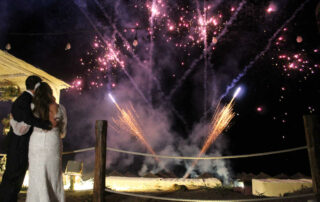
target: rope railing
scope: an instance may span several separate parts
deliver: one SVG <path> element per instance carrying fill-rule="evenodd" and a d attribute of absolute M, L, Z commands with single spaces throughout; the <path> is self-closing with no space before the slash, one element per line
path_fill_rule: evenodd
<path fill-rule="evenodd" d="M 260 198 L 250 199 L 246 199 L 224 200 L 214 200 L 192 199 L 175 198 L 167 197 L 163 197 L 144 194 L 131 193 L 125 192 L 121 192 L 115 191 L 105 188 L 106 192 L 123 195 L 148 199 L 164 200 L 169 201 L 174 201 L 201 202 L 224 202 L 228 201 L 232 202 L 236 202 L 265 201 L 276 201 L 288 199 L 307 197 L 315 196 L 314 193 L 283 197 Z M 107 147 L 107 150 L 112 151 L 129 154 L 144 156 L 160 158 L 181 159 L 196 159 L 201 160 L 199 159 L 206 160 L 221 159 L 244 158 L 262 156 L 291 152 L 296 151 L 303 150 L 309 148 L 306 146 L 297 147 L 288 149 L 266 152 L 250 154 L 238 155 L 227 156 L 205 157 L 190 157 L 176 156 L 156 155 L 145 153 L 135 152 L 118 149 Z"/>
<path fill-rule="evenodd" d="M 70 151 L 62 152 L 63 155 L 69 154 L 76 153 L 84 152 L 93 150 L 96 148 L 92 147 L 90 147 L 88 148 L 81 149 Z"/>
<path fill-rule="evenodd" d="M 175 156 L 161 155 L 157 155 L 146 153 L 136 152 L 123 150 L 109 147 L 107 147 L 107 150 L 116 152 L 129 154 L 142 156 L 158 158 L 174 159 L 195 160 L 211 160 L 224 159 L 245 158 L 263 156 L 277 154 L 285 153 L 302 150 L 307 149 L 307 146 L 299 146 L 301 147 L 297 147 L 288 149 L 274 151 L 257 153 L 251 154 L 236 155 L 224 156 L 203 157 L 199 157 L 181 156 Z M 91 147 L 87 148 L 64 152 L 62 153 L 63 155 L 77 153 L 94 150 L 94 147 Z"/>
<path fill-rule="evenodd" d="M 159 158 L 176 159 L 188 159 L 190 160 L 194 159 L 201 160 L 208 160 L 223 159 L 242 158 L 254 157 L 261 156 L 276 154 L 291 152 L 301 150 L 307 149 L 307 146 L 303 146 L 299 147 L 281 150 L 276 151 L 266 152 L 251 154 L 238 155 L 224 156 L 204 157 L 198 157 L 178 156 L 174 156 L 160 155 L 156 155 L 145 153 L 135 152 L 118 149 L 107 147 L 107 150 L 112 151 L 123 153 L 131 154 L 136 155 L 151 157 Z"/>
<path fill-rule="evenodd" d="M 251 154 L 236 155 L 224 156 L 203 157 L 199 157 L 181 156 L 177 156 L 159 155 L 155 155 L 147 153 L 136 152 L 123 150 L 109 147 L 107 147 L 107 150 L 116 152 L 129 154 L 142 156 L 158 158 L 174 159 L 195 160 L 211 160 L 224 159 L 245 158 L 263 156 L 277 154 L 285 153 L 302 150 L 307 149 L 307 146 L 299 146 L 301 147 L 297 147 L 288 149 L 274 151 L 257 153 Z M 82 152 L 91 151 L 95 149 L 94 147 L 90 147 L 88 148 L 80 149 L 78 150 L 68 151 L 61 153 L 64 155 L 78 153 Z M 0 154 L 0 156 L 4 156 L 7 154 Z"/>
<path fill-rule="evenodd" d="M 259 201 L 263 201 L 280 200 L 291 199 L 295 198 L 310 197 L 315 195 L 314 193 L 297 195 L 295 196 L 277 197 L 263 198 L 249 199 L 245 199 L 225 200 L 214 200 L 194 199 L 183 199 L 179 198 L 163 197 L 148 195 L 143 194 L 139 194 L 123 192 L 114 191 L 106 188 L 105 191 L 111 193 L 129 196 L 134 197 L 144 198 L 149 199 L 155 199 L 160 200 L 175 201 L 194 202 L 238 202 L 242 202 Z"/>

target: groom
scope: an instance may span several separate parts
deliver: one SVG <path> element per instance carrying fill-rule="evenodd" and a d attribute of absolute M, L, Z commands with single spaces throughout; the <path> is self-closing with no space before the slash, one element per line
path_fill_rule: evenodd
<path fill-rule="evenodd" d="M 29 138 L 33 131 L 33 126 L 47 130 L 51 130 L 52 127 L 50 121 L 46 120 L 42 120 L 35 117 L 34 116 L 31 109 L 31 104 L 36 88 L 37 84 L 41 82 L 41 78 L 35 75 L 29 76 L 26 80 L 26 91 L 24 92 L 13 102 L 11 112 L 13 119 L 19 122 L 22 121 L 31 126 L 28 132 L 24 135 L 20 136 L 14 133 L 11 126 L 7 138 L 8 138 L 7 147 L 7 158 L 6 167 L 0 187 L 0 202 L 17 202 L 18 194 L 22 186 L 23 181 L 28 167 L 28 152 Z"/>

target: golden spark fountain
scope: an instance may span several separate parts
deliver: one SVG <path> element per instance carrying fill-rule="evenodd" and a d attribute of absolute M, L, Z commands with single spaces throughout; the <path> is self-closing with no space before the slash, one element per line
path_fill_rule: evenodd
<path fill-rule="evenodd" d="M 198 155 L 198 157 L 201 157 L 208 149 L 212 144 L 228 125 L 234 116 L 233 108 L 234 104 L 234 100 L 240 92 L 241 88 L 239 87 L 235 92 L 232 99 L 231 100 L 228 104 L 222 107 L 221 108 L 219 103 L 211 121 L 210 127 L 209 134 L 201 150 Z M 196 159 L 188 169 L 183 178 L 187 178 L 196 165 L 198 161 L 198 159 Z"/>
<path fill-rule="evenodd" d="M 114 122 L 116 126 L 138 138 L 140 141 L 148 150 L 150 152 L 154 155 L 156 155 L 156 154 L 152 148 L 145 139 L 143 135 L 142 130 L 138 122 L 138 118 L 137 114 L 132 105 L 130 103 L 130 107 L 126 107 L 125 109 L 120 108 L 120 107 L 115 100 L 113 96 L 109 93 L 109 97 L 115 105 L 119 111 L 121 113 L 120 114 L 117 119 L 113 119 L 113 123 Z M 159 161 L 160 160 L 156 157 L 155 156 L 155 160 Z"/>

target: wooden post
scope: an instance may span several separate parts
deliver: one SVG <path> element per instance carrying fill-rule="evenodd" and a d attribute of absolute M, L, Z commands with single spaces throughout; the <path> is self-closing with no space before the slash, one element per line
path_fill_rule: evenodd
<path fill-rule="evenodd" d="M 320 120 L 319 116 L 311 115 L 305 115 L 303 116 L 304 122 L 306 139 L 308 148 L 308 152 L 310 165 L 312 178 L 313 190 L 316 195 L 317 198 L 320 202 L 320 148 Z"/>
<path fill-rule="evenodd" d="M 74 187 L 75 177 L 74 175 L 69 175 L 70 177 L 70 190 L 73 191 L 74 191 Z"/>
<path fill-rule="evenodd" d="M 106 157 L 106 145 L 107 125 L 107 121 L 103 120 L 97 120 L 95 126 L 96 143 L 95 150 L 95 166 L 94 183 L 93 198 L 93 202 L 103 202 L 104 200 L 105 184 L 105 177 Z"/>

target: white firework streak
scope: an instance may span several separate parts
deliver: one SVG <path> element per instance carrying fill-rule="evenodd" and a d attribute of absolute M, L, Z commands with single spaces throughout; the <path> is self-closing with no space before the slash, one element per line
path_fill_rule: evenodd
<path fill-rule="evenodd" d="M 254 64 L 255 62 L 269 50 L 271 46 L 273 41 L 285 26 L 289 23 L 296 17 L 297 13 L 301 11 L 304 8 L 305 4 L 309 2 L 309 0 L 307 0 L 299 6 L 295 11 L 290 18 L 288 18 L 280 28 L 273 34 L 271 38 L 269 38 L 268 42 L 265 48 L 257 55 L 255 57 L 252 61 L 251 60 L 247 66 L 246 65 L 243 71 L 237 75 L 237 77 L 232 80 L 231 84 L 227 86 L 226 91 L 221 95 L 220 99 L 224 98 L 229 92 L 236 84 L 246 73 Z"/>

